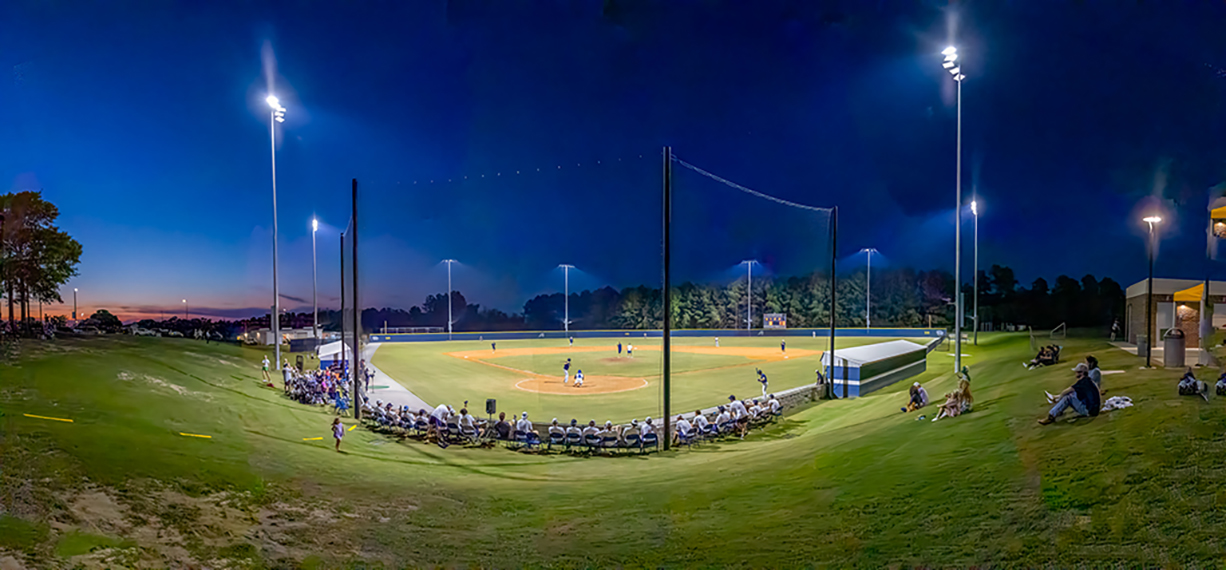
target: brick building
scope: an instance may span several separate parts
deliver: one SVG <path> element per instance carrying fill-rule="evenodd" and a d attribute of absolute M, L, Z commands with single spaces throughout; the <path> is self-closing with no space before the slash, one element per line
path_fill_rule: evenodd
<path fill-rule="evenodd" d="M 1167 331 L 1176 326 L 1185 333 L 1188 348 L 1200 348 L 1199 329 L 1203 280 L 1154 278 L 1153 283 L 1153 324 L 1156 332 L 1152 337 L 1155 343 L 1159 343 Z M 1125 342 L 1135 344 L 1137 334 L 1143 334 L 1146 324 L 1146 279 L 1129 286 L 1126 290 L 1125 318 L 1123 324 Z M 1209 286 L 1210 304 L 1218 310 L 1212 310 L 1214 328 L 1219 330 L 1226 326 L 1226 281 L 1211 281 Z"/>

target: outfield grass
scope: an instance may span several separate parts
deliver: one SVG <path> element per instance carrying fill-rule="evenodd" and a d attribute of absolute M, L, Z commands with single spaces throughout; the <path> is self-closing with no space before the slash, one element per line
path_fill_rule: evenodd
<path fill-rule="evenodd" d="M 407 343 L 383 343 L 371 362 L 429 404 L 448 403 L 458 408 L 465 401 L 482 410 L 485 399 L 496 398 L 499 409 L 512 413 L 529 412 L 530 417 L 545 421 L 557 416 L 564 422 L 572 419 L 622 422 L 663 414 L 661 339 L 640 339 L 632 358 L 616 358 L 616 339 L 576 339 L 573 350 L 561 339 L 499 341 L 497 349 L 505 355 L 515 349 L 566 348 L 562 353 L 504 356 L 490 350 L 489 342 L 471 341 Z M 768 376 L 772 392 L 813 383 L 821 354 L 771 361 L 717 354 L 698 354 L 673 352 L 673 410 L 690 411 L 726 403 L 729 395 L 758 398 L 762 394 L 755 369 L 760 367 Z M 544 394 L 516 389 L 515 384 L 526 377 L 519 370 L 561 377 L 561 368 L 567 357 L 572 358 L 572 374 L 581 369 L 588 375 L 611 375 L 646 379 L 647 386 L 631 391 L 603 394 Z M 740 347 L 779 349 L 779 338 L 721 338 L 721 347 L 730 350 Z M 788 341 L 793 354 L 800 350 L 823 351 L 827 346 L 827 339 L 799 337 Z M 894 339 L 865 337 L 838 340 L 837 347 L 846 348 Z M 679 338 L 676 346 L 714 347 L 714 338 Z M 476 351 L 491 364 L 516 369 L 510 370 L 448 355 L 448 353 Z M 601 348 L 600 352 L 587 351 L 590 347 Z"/>
<path fill-rule="evenodd" d="M 1093 340 L 1068 339 L 1063 354 L 1069 365 L 1028 372 L 1019 365 L 1030 353 L 1025 336 L 981 335 L 981 347 L 966 347 L 977 402 L 973 413 L 932 424 L 898 412 L 907 387 L 898 384 L 860 399 L 821 403 L 791 415 L 777 428 L 736 441 L 641 458 L 574 458 L 401 442 L 358 429 L 347 433 L 344 456 L 333 452 L 330 441 L 303 441 L 327 434 L 328 413 L 291 403 L 257 383 L 260 351 L 177 339 L 94 338 L 23 344 L 16 364 L 0 366 L 0 560 L 12 555 L 28 568 L 221 565 L 229 568 L 418 566 L 697 567 L 966 567 L 1109 566 L 1220 567 L 1226 554 L 1221 537 L 1226 535 L 1226 405 L 1175 395 L 1176 371 L 1140 371 L 1138 359 Z M 1131 395 L 1136 407 L 1042 428 L 1033 421 L 1045 411 L 1041 392 L 1067 386 L 1071 361 L 1091 351 L 1118 374 L 1103 377 L 1110 394 Z M 951 358 L 935 352 L 923 380 L 936 398 L 954 385 Z M 68 423 L 28 418 L 25 413 L 76 420 Z M 179 432 L 213 435 L 212 440 L 179 436 Z"/>

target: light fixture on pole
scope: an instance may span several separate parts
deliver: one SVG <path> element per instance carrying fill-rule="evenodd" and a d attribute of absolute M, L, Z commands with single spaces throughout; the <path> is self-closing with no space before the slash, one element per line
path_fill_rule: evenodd
<path fill-rule="evenodd" d="M 74 306 L 72 314 L 72 319 L 77 322 L 78 319 L 77 314 L 78 310 L 77 305 L 77 297 L 78 289 L 74 287 L 74 296 L 73 294 L 74 302 Z"/>
<path fill-rule="evenodd" d="M 871 329 L 871 257 L 873 253 L 881 253 L 874 248 L 865 248 L 861 250 L 867 254 L 866 277 L 866 329 Z"/>
<path fill-rule="evenodd" d="M 1146 217 L 1141 220 L 1148 224 L 1149 235 L 1148 268 L 1148 274 L 1146 296 L 1146 332 L 1145 336 L 1146 342 L 1145 352 L 1146 356 L 1146 368 L 1151 367 L 1151 357 L 1153 342 L 1153 297 L 1152 293 L 1154 256 L 1156 247 L 1155 238 L 1155 225 L 1162 221 L 1161 216 L 1154 215 Z"/>
<path fill-rule="evenodd" d="M 278 98 L 271 94 L 265 99 L 270 107 L 270 135 L 273 211 L 273 285 L 274 301 L 271 316 L 271 330 L 274 343 L 275 362 L 278 369 L 282 366 L 281 358 L 280 317 L 278 278 L 278 250 L 277 246 L 278 234 L 276 180 L 276 168 L 275 164 L 276 150 L 276 124 L 284 122 L 285 108 L 281 106 Z"/>
<path fill-rule="evenodd" d="M 312 338 L 318 340 L 319 334 L 318 314 L 317 291 L 317 259 L 316 236 L 319 226 L 317 218 L 312 218 L 312 244 L 313 266 L 313 321 Z"/>
<path fill-rule="evenodd" d="M 747 325 L 746 329 L 748 330 L 752 329 L 752 268 L 753 264 L 758 263 L 756 260 L 744 260 L 739 265 L 747 265 Z"/>
<path fill-rule="evenodd" d="M 189 320 L 189 307 L 188 303 L 186 299 L 183 299 L 182 302 L 184 306 L 185 310 L 185 320 Z"/>
<path fill-rule="evenodd" d="M 961 201 L 961 113 L 962 83 L 965 78 L 960 66 L 957 62 L 958 52 L 956 47 L 950 46 L 943 50 L 944 59 L 942 67 L 949 72 L 956 84 L 957 89 L 956 104 L 957 124 L 956 145 L 956 159 L 955 258 L 955 341 L 954 368 L 956 373 L 961 371 L 961 354 L 963 303 L 960 260 L 961 256 L 961 209 L 963 205 Z"/>
<path fill-rule="evenodd" d="M 572 265 L 562 264 L 558 266 L 564 269 L 564 295 L 565 299 L 564 308 L 564 330 L 568 335 L 569 329 L 569 270 L 575 267 Z"/>
<path fill-rule="evenodd" d="M 978 303 L 979 299 L 978 292 L 979 279 L 978 270 L 978 216 L 977 199 L 973 198 L 971 202 L 971 210 L 974 220 L 974 237 L 973 241 L 974 245 L 974 270 L 973 309 L 974 337 L 973 343 L 977 346 L 978 334 L 980 327 L 980 323 L 978 319 Z"/>
<path fill-rule="evenodd" d="M 453 322 L 452 311 L 452 264 L 458 262 L 453 259 L 446 259 L 442 262 L 447 264 L 448 284 L 447 301 L 448 299 L 448 329 L 449 341 L 452 337 L 452 326 Z"/>

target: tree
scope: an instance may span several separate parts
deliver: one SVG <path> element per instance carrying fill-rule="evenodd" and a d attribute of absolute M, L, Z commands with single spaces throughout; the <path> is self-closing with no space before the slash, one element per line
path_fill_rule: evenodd
<path fill-rule="evenodd" d="M 104 309 L 100 309 L 93 314 L 90 318 L 95 323 L 98 328 L 108 332 L 114 332 L 119 330 L 122 326 L 120 319 Z"/>
<path fill-rule="evenodd" d="M 57 290 L 76 274 L 82 250 L 81 245 L 54 225 L 59 213 L 54 205 L 42 199 L 40 192 L 24 191 L 0 196 L 0 213 L 4 218 L 0 238 L 0 289 L 8 301 L 8 316 L 11 327 L 14 319 L 14 303 L 20 303 L 23 323 L 30 315 L 30 300 L 52 303 L 63 302 Z"/>

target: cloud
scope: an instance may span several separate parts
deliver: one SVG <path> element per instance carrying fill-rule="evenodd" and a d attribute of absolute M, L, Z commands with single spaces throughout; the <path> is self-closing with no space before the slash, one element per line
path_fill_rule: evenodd
<path fill-rule="evenodd" d="M 311 302 L 305 299 L 285 294 L 281 293 L 280 296 L 281 299 L 288 300 L 300 303 L 308 303 Z"/>

